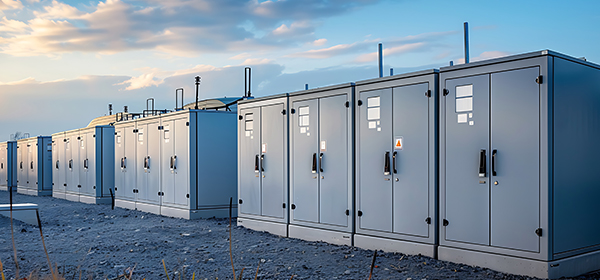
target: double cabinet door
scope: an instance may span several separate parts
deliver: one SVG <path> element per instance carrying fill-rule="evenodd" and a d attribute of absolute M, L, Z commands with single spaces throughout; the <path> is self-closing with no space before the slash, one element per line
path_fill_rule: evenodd
<path fill-rule="evenodd" d="M 535 252 L 539 252 L 540 198 L 540 90 L 536 79 L 540 74 L 539 66 L 522 69 L 465 77 L 443 79 L 442 84 L 446 91 L 445 102 L 445 122 L 440 125 L 445 125 L 445 139 L 444 186 L 442 228 L 443 240 Z"/>

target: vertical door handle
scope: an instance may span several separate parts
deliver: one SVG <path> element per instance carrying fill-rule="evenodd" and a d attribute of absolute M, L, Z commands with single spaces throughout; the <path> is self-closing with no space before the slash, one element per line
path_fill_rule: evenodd
<path fill-rule="evenodd" d="M 56 169 L 59 169 L 59 160 L 57 160 L 56 163 L 55 167 L 56 165 Z"/>
<path fill-rule="evenodd" d="M 150 156 L 147 156 L 146 159 L 146 168 L 149 169 L 150 169 Z"/>
<path fill-rule="evenodd" d="M 175 154 L 173 157 L 173 170 L 176 170 L 177 168 L 177 157 Z"/>
<path fill-rule="evenodd" d="M 30 163 L 30 169 L 34 170 L 32 169 L 34 169 L 34 165 L 32 160 Z"/>
<path fill-rule="evenodd" d="M 319 168 L 320 172 L 324 172 L 322 164 L 322 162 L 324 154 L 322 153 L 320 153 L 319 158 Z"/>
<path fill-rule="evenodd" d="M 315 153 L 313 153 L 312 160 L 312 166 L 311 171 L 312 173 L 316 173 L 317 171 L 317 154 Z"/>
<path fill-rule="evenodd" d="M 262 172 L 266 171 L 264 169 L 264 154 L 260 156 L 260 166 L 261 172 Z"/>
<path fill-rule="evenodd" d="M 73 164 L 73 160 L 71 159 L 70 159 L 68 165 L 70 170 L 71 169 L 73 168 L 72 162 Z"/>
<path fill-rule="evenodd" d="M 143 162 L 143 168 L 146 169 L 147 169 L 147 160 L 146 162 L 147 157 L 144 157 Z"/>
<path fill-rule="evenodd" d="M 255 173 L 259 173 L 259 156 L 257 153 L 255 156 L 255 165 L 254 169 Z"/>
<path fill-rule="evenodd" d="M 23 169 L 23 163 L 21 160 L 20 165 L 20 169 Z"/>
<path fill-rule="evenodd" d="M 120 163 L 121 169 L 125 168 L 124 167 L 124 158 L 121 158 Z"/>
<path fill-rule="evenodd" d="M 487 175 L 487 167 L 486 163 L 487 159 L 486 152 L 485 148 L 480 150 L 479 163 L 479 177 L 486 177 Z"/>
<path fill-rule="evenodd" d="M 124 157 L 123 160 L 123 168 L 126 169 L 127 168 L 126 165 L 127 161 L 126 163 L 126 157 Z"/>
<path fill-rule="evenodd" d="M 497 150 L 493 150 L 492 157 L 492 176 L 496 176 L 497 175 L 496 170 L 496 164 Z"/>
<path fill-rule="evenodd" d="M 393 173 L 396 174 L 397 174 L 396 161 L 397 151 L 394 151 L 392 157 Z"/>
<path fill-rule="evenodd" d="M 170 159 L 170 170 L 173 170 L 173 156 L 171 156 Z"/>
<path fill-rule="evenodd" d="M 390 175 L 390 160 L 389 155 L 390 157 L 390 153 L 389 151 L 384 154 L 384 175 Z"/>

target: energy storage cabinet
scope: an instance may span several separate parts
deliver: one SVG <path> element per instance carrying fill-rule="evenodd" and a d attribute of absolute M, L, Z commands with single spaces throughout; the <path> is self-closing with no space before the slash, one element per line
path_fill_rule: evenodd
<path fill-rule="evenodd" d="M 289 205 L 288 198 L 288 131 L 287 94 L 277 95 L 238 102 L 238 194 L 239 198 L 238 217 L 238 225 L 260 231 L 267 231 L 282 236 L 288 236 Z"/>
<path fill-rule="evenodd" d="M 111 194 L 114 183 L 114 126 L 95 126 L 53 134 L 53 166 L 54 182 L 53 197 L 92 204 L 110 204 L 112 200 Z"/>
<path fill-rule="evenodd" d="M 7 191 L 9 190 L 9 188 L 13 191 L 17 191 L 17 145 L 15 141 L 9 141 L 0 143 L 0 190 Z"/>
<path fill-rule="evenodd" d="M 18 140 L 17 143 L 17 162 L 18 166 L 17 173 L 17 192 L 23 194 L 41 196 L 52 196 L 52 141 L 50 136 L 39 136 Z"/>
<path fill-rule="evenodd" d="M 138 119 L 115 124 L 115 189 L 117 206 L 168 216 L 190 219 L 215 217 L 228 217 L 230 197 L 237 201 L 236 188 L 236 175 L 235 122 L 236 114 L 232 112 L 189 110 Z"/>
<path fill-rule="evenodd" d="M 352 247 L 353 219 L 353 152 L 353 107 L 354 83 L 297 92 L 289 94 L 290 118 L 290 206 L 289 237 L 347 245 Z"/>
<path fill-rule="evenodd" d="M 571 277 L 600 268 L 600 224 L 594 222 L 597 218 L 597 199 L 600 195 L 598 184 L 592 176 L 600 167 L 600 162 L 594 160 L 600 153 L 595 147 L 600 134 L 600 84 L 600 66 L 551 51 L 541 51 L 441 69 L 440 85 L 443 89 L 440 108 L 440 236 L 439 259 L 486 267 L 505 272 L 547 278 Z"/>
<path fill-rule="evenodd" d="M 418 72 L 356 82 L 356 209 L 356 233 L 354 237 L 354 245 L 362 248 L 401 252 L 407 254 L 421 254 L 435 258 L 437 242 L 436 214 L 437 210 L 437 112 L 438 70 L 428 70 Z"/>

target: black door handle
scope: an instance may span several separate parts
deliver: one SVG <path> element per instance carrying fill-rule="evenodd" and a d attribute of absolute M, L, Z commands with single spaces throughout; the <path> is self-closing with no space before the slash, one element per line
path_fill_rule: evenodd
<path fill-rule="evenodd" d="M 56 163 L 56 169 L 59 169 L 59 160 L 57 160 Z"/>
<path fill-rule="evenodd" d="M 396 161 L 397 151 L 394 151 L 392 157 L 393 173 L 396 174 L 397 174 L 396 163 Z"/>
<path fill-rule="evenodd" d="M 126 157 L 124 157 L 123 160 L 123 168 L 126 169 Z"/>
<path fill-rule="evenodd" d="M 177 161 L 177 157 L 175 154 L 173 157 L 173 170 L 175 170 L 178 168 L 176 167 Z"/>
<path fill-rule="evenodd" d="M 319 168 L 320 172 L 324 172 L 322 164 L 322 162 L 324 154 L 322 153 L 320 153 L 319 158 Z"/>
<path fill-rule="evenodd" d="M 146 159 L 146 168 L 149 169 L 150 169 L 150 156 L 147 156 Z"/>
<path fill-rule="evenodd" d="M 23 163 L 21 160 L 20 165 L 20 169 L 23 169 Z"/>
<path fill-rule="evenodd" d="M 254 169 L 255 173 L 259 173 L 259 156 L 257 153 L 255 156 L 255 165 Z"/>
<path fill-rule="evenodd" d="M 390 175 L 390 157 L 389 159 L 390 152 L 386 152 L 384 155 L 384 175 Z"/>
<path fill-rule="evenodd" d="M 171 156 L 170 159 L 170 169 L 173 170 L 173 164 L 174 166 L 173 160 L 173 156 Z"/>
<path fill-rule="evenodd" d="M 260 166 L 261 172 L 262 172 L 266 171 L 264 169 L 264 154 L 260 156 Z"/>
<path fill-rule="evenodd" d="M 496 162 L 497 150 L 493 150 L 492 157 L 492 176 L 496 176 L 497 175 L 496 170 Z"/>
<path fill-rule="evenodd" d="M 487 159 L 486 152 L 485 148 L 480 150 L 479 165 L 479 177 L 486 177 L 487 175 L 487 167 L 486 163 Z"/>
<path fill-rule="evenodd" d="M 32 169 L 34 169 L 34 165 L 32 160 L 30 163 L 30 169 L 34 170 Z"/>
<path fill-rule="evenodd" d="M 315 153 L 313 153 L 312 160 L 312 166 L 311 171 L 312 173 L 316 173 L 317 171 L 317 154 Z"/>

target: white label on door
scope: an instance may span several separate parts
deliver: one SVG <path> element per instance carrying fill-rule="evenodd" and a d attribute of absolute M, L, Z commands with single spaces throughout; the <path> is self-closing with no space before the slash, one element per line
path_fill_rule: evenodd
<path fill-rule="evenodd" d="M 245 131 L 245 136 L 248 137 L 250 136 L 250 131 Z"/>
<path fill-rule="evenodd" d="M 473 94 L 472 85 L 464 85 L 462 86 L 457 86 L 456 89 L 456 98 L 462 97 L 466 97 L 473 96 Z"/>
<path fill-rule="evenodd" d="M 468 98 L 464 98 L 456 99 L 456 112 L 465 112 L 472 111 L 473 109 L 473 98 L 471 97 L 466 97 Z"/>
<path fill-rule="evenodd" d="M 369 124 L 369 129 L 375 129 L 376 127 L 376 122 L 374 121 L 370 121 Z"/>
<path fill-rule="evenodd" d="M 380 106 L 380 97 L 378 96 L 376 97 L 371 97 L 367 99 L 367 107 L 376 107 Z"/>
<path fill-rule="evenodd" d="M 394 145 L 394 149 L 397 150 L 402 150 L 403 148 L 403 137 L 397 137 L 396 139 L 395 137 Z"/>
<path fill-rule="evenodd" d="M 309 107 L 307 106 L 303 106 L 305 107 L 300 107 L 299 110 L 299 115 L 308 115 L 309 113 Z"/>
<path fill-rule="evenodd" d="M 474 125 L 474 121 L 469 121 L 469 125 L 472 126 Z"/>
<path fill-rule="evenodd" d="M 268 144 L 264 143 L 262 145 L 262 153 L 266 153 L 267 151 L 267 145 Z"/>
<path fill-rule="evenodd" d="M 326 141 L 322 140 L 324 141 L 321 141 L 320 147 L 320 151 L 324 152 L 325 150 L 326 152 Z"/>
<path fill-rule="evenodd" d="M 300 133 L 302 134 L 306 133 L 306 128 L 305 127 L 301 127 L 300 129 Z"/>
<path fill-rule="evenodd" d="M 367 119 L 370 120 L 379 120 L 380 118 L 380 108 L 378 107 L 374 107 L 376 108 L 368 108 L 367 111 L 368 115 Z"/>
<path fill-rule="evenodd" d="M 458 114 L 458 123 L 467 123 L 467 114 Z"/>

